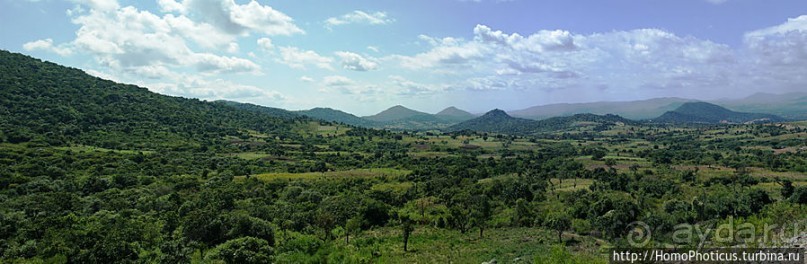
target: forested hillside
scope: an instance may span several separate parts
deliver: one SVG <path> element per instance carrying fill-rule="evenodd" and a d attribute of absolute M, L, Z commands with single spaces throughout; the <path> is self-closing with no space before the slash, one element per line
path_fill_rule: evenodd
<path fill-rule="evenodd" d="M 119 149 L 162 149 L 197 148 L 227 136 L 240 136 L 247 129 L 273 134 L 288 133 L 291 121 L 260 114 L 237 110 L 222 103 L 212 103 L 189 99 L 159 95 L 137 86 L 120 84 L 90 76 L 80 70 L 64 67 L 6 51 L 0 51 L 0 132 L 0 140 L 12 143 L 38 141 L 53 145 L 80 144 Z"/>

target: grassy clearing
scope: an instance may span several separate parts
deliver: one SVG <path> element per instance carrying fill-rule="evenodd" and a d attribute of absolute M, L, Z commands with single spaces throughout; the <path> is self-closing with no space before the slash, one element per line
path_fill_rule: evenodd
<path fill-rule="evenodd" d="M 593 183 L 593 179 L 585 179 L 579 178 L 565 179 L 561 180 L 557 178 L 550 179 L 551 183 L 555 186 L 555 191 L 564 192 L 569 192 L 584 189 L 588 189 Z"/>
<path fill-rule="evenodd" d="M 283 180 L 334 180 L 352 178 L 370 178 L 383 177 L 392 178 L 406 175 L 411 171 L 388 168 L 372 168 L 370 169 L 358 169 L 339 171 L 318 172 L 296 173 L 270 173 L 260 174 L 253 176 L 264 182 Z"/>
<path fill-rule="evenodd" d="M 234 156 L 243 159 L 250 160 L 254 160 L 264 158 L 270 156 L 270 154 L 258 152 L 239 152 L 241 153 L 236 153 L 226 154 L 229 156 Z"/>
<path fill-rule="evenodd" d="M 347 257 L 339 262 L 357 263 L 480 263 L 495 260 L 500 263 L 607 263 L 607 256 L 599 253 L 602 246 L 599 241 L 569 233 L 564 234 L 565 247 L 558 245 L 555 232 L 538 228 L 505 228 L 486 230 L 483 238 L 479 238 L 478 229 L 464 234 L 456 231 L 426 227 L 416 228 L 409 241 L 408 252 L 404 252 L 399 228 L 388 227 L 364 232 L 358 237 L 351 240 L 350 244 L 345 244 L 343 240 L 335 246 Z"/>
<path fill-rule="evenodd" d="M 606 164 L 605 160 L 610 159 L 615 161 L 615 165 L 613 167 L 620 173 L 626 173 L 630 172 L 630 166 L 634 165 L 638 165 L 640 170 L 652 167 L 652 163 L 642 158 L 626 156 L 607 156 L 600 160 L 592 160 L 592 158 L 589 154 L 589 156 L 581 156 L 574 159 L 581 163 L 587 169 L 592 170 L 598 168 L 602 168 L 607 169 L 608 167 Z"/>
<path fill-rule="evenodd" d="M 424 157 L 427 158 L 446 157 L 453 156 L 453 155 L 446 152 L 430 151 L 422 151 L 418 152 L 409 152 L 408 154 L 413 157 L 418 158 Z"/>

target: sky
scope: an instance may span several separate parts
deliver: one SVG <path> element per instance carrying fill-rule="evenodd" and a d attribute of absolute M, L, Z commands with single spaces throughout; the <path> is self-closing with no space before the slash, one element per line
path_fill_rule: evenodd
<path fill-rule="evenodd" d="M 677 97 L 706 100 L 740 98 L 756 93 L 807 92 L 807 0 L 370 0 L 366 1 L 302 0 L 0 0 L 0 48 L 80 69 L 98 77 L 142 86 L 161 94 L 211 100 L 229 100 L 294 110 L 328 106 L 364 117 L 398 104 L 433 114 L 450 105 L 479 114 L 494 108 L 514 110 L 545 104 L 635 100 L 663 97 Z"/>

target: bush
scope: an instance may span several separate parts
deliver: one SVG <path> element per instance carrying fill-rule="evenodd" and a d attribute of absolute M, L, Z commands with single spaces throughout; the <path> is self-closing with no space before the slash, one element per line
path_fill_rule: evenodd
<path fill-rule="evenodd" d="M 571 224 L 572 230 L 576 233 L 581 234 L 585 234 L 591 231 L 592 227 L 590 221 L 583 219 L 573 219 Z"/>
<path fill-rule="evenodd" d="M 272 261 L 273 250 L 267 241 L 262 239 L 251 237 L 236 238 L 238 239 L 229 240 L 217 246 L 208 252 L 205 256 L 205 260 L 215 263 L 219 262 L 228 263 L 271 263 Z"/>
<path fill-rule="evenodd" d="M 807 204 L 807 187 L 803 186 L 799 186 L 801 187 L 796 188 L 793 193 L 790 197 L 790 201 L 794 203 L 801 204 Z"/>

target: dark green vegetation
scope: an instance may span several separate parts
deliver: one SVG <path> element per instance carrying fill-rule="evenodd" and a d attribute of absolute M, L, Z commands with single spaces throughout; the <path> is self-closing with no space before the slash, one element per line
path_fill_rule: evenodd
<path fill-rule="evenodd" d="M 673 111 L 669 111 L 662 115 L 652 120 L 652 122 L 661 123 L 707 123 L 711 124 L 722 123 L 761 123 L 780 122 L 785 120 L 775 115 L 754 113 L 745 113 L 732 111 L 717 105 L 703 102 L 690 102 L 682 105 Z"/>
<path fill-rule="evenodd" d="M 141 88 L 101 80 L 75 70 L 12 53 L 0 52 L 0 217 L 0 263 L 382 263 L 480 263 L 484 261 L 558 263 L 606 263 L 609 248 L 631 246 L 627 241 L 632 221 L 643 221 L 654 229 L 649 246 L 734 246 L 748 243 L 739 239 L 723 241 L 710 232 L 703 240 L 676 241 L 671 236 L 674 225 L 688 222 L 710 229 L 725 223 L 755 225 L 754 234 L 764 232 L 762 224 L 777 224 L 769 244 L 792 236 L 783 227 L 805 223 L 807 196 L 807 123 L 671 126 L 626 122 L 614 116 L 584 116 L 556 120 L 556 130 L 528 135 L 470 132 L 393 132 L 355 127 L 269 112 L 153 94 Z"/>

